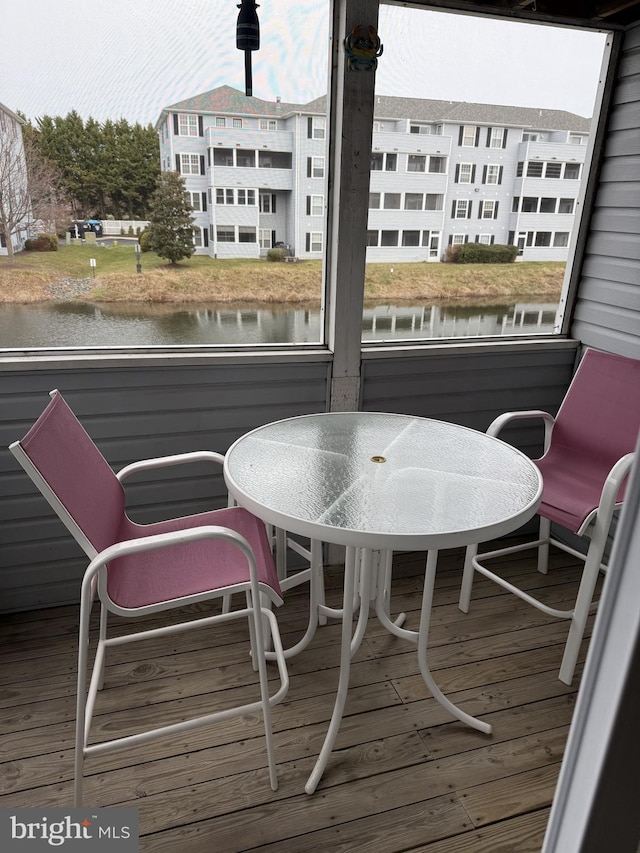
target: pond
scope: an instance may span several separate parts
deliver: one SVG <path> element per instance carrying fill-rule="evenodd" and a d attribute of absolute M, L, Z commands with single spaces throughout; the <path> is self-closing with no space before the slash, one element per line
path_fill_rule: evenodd
<path fill-rule="evenodd" d="M 318 309 L 267 305 L 234 307 L 217 305 L 114 303 L 95 304 L 71 302 L 52 302 L 27 305 L 11 304 L 0 305 L 0 349 L 103 347 L 145 347 L 314 343 L 320 340 L 320 313 Z M 413 304 L 366 307 L 363 314 L 363 341 L 396 341 L 400 340 L 543 334 L 553 334 L 556 314 L 556 303 L 511 304 L 489 305 Z"/>

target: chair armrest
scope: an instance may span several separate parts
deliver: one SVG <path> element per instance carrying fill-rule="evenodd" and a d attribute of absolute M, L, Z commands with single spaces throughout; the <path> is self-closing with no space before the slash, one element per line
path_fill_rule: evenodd
<path fill-rule="evenodd" d="M 544 439 L 544 453 L 548 450 L 550 443 L 553 426 L 555 422 L 555 418 L 547 412 L 540 410 L 523 410 L 525 411 L 510 412 L 504 413 L 498 416 L 489 426 L 486 431 L 487 434 L 496 437 L 501 430 L 510 422 L 514 420 L 533 419 L 540 419 L 544 421 L 545 430 Z"/>
<path fill-rule="evenodd" d="M 192 462 L 210 461 L 222 465 L 224 462 L 224 456 L 219 453 L 211 451 L 195 451 L 186 453 L 137 461 L 122 468 L 117 474 L 117 479 L 121 482 L 127 477 L 132 474 L 140 471 L 172 466 Z"/>

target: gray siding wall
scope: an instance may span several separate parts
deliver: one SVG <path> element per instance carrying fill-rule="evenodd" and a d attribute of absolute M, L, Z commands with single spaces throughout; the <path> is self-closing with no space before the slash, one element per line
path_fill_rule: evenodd
<path fill-rule="evenodd" d="M 555 415 L 568 386 L 574 369 L 576 352 L 574 345 L 535 347 L 524 346 L 516 348 L 470 348 L 468 352 L 427 351 L 414 357 L 367 359 L 363 364 L 362 409 L 368 411 L 387 411 L 441 419 L 484 431 L 495 417 L 505 411 L 529 409 L 542 409 Z M 542 433 L 539 423 L 523 422 L 501 436 L 532 456 L 541 450 Z"/>
<path fill-rule="evenodd" d="M 625 355 L 640 357 L 640 25 L 626 32 L 609 122 L 603 162 L 592 218 L 571 333 L 586 345 Z"/>
<path fill-rule="evenodd" d="M 115 471 L 134 460 L 202 449 L 225 451 L 242 433 L 274 419 L 327 410 L 329 366 L 326 362 L 250 364 L 147 366 L 138 362 L 129 366 L 84 368 L 78 363 L 68 369 L 21 369 L 0 371 L 0 612 L 76 601 L 79 594 L 79 580 L 88 561 L 8 450 L 8 445 L 22 436 L 47 404 L 49 390 L 58 387 Z M 214 509 L 227 503 L 224 485 L 218 466 L 198 467 L 190 464 L 130 479 L 127 492 L 130 517 L 141 523 Z"/>

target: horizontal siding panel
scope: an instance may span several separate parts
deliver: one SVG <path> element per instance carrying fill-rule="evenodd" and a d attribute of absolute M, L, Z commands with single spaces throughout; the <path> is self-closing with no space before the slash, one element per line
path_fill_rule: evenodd
<path fill-rule="evenodd" d="M 593 325 L 602 325 L 628 335 L 638 334 L 640 330 L 640 312 L 637 307 L 636 310 L 628 309 L 609 304 L 593 303 L 581 298 L 574 315 L 575 322 L 589 323 Z M 640 351 L 640 337 L 637 344 Z"/>
<path fill-rule="evenodd" d="M 640 232 L 640 206 L 638 209 L 604 208 L 598 208 L 595 212 L 591 220 L 591 226 L 594 231 L 614 231 L 620 234 L 628 234 L 637 236 Z"/>
<path fill-rule="evenodd" d="M 623 78 L 616 88 L 613 103 L 618 106 L 637 102 L 640 98 L 639 94 L 640 80 L 640 74 L 634 74 Z"/>
<path fill-rule="evenodd" d="M 638 235 L 628 234 L 618 234 L 610 232 L 595 232 L 591 232 L 588 242 L 587 250 L 590 255 L 597 255 L 614 259 L 624 258 L 631 260 L 640 260 L 640 242 Z"/>
<path fill-rule="evenodd" d="M 640 199 L 640 169 L 635 176 L 636 180 L 602 183 L 598 195 L 598 208 L 615 207 L 637 207 Z"/>
<path fill-rule="evenodd" d="M 617 131 L 611 134 L 606 141 L 605 150 L 605 156 L 610 157 L 636 155 L 640 152 L 640 141 L 637 132 L 634 128 L 630 127 L 628 129 Z"/>
<path fill-rule="evenodd" d="M 501 412 L 527 408 L 542 408 L 555 411 L 565 392 L 573 371 L 575 353 L 572 349 L 526 352 L 507 351 L 449 356 L 427 353 L 422 357 L 363 361 L 363 389 L 362 408 L 369 411 L 385 411 L 405 413 L 451 421 L 482 430 Z"/>
<path fill-rule="evenodd" d="M 581 301 L 587 300 L 638 312 L 640 313 L 640 290 L 638 286 L 595 278 L 584 277 L 581 283 Z M 636 275 L 640 275 L 640 268 L 636 271 Z"/>
<path fill-rule="evenodd" d="M 636 76 L 637 79 L 640 79 L 640 50 L 629 50 L 625 39 L 624 51 L 619 65 L 618 74 L 623 82 L 628 78 Z"/>
<path fill-rule="evenodd" d="M 622 258 L 605 258 L 595 255 L 588 255 L 583 267 L 583 274 L 585 279 L 601 279 L 605 284 L 617 282 L 637 286 L 640 282 L 640 261 L 635 261 Z"/>
<path fill-rule="evenodd" d="M 637 128 L 640 124 L 640 98 L 636 103 L 628 104 L 621 108 L 615 108 L 612 112 L 610 117 L 608 126 L 609 132 L 613 132 Z"/>
<path fill-rule="evenodd" d="M 601 182 L 617 181 L 621 182 L 628 181 L 637 181 L 640 170 L 640 154 L 618 157 L 605 161 L 602 168 L 600 178 Z"/>
<path fill-rule="evenodd" d="M 622 332 L 617 328 L 606 325 L 606 319 L 598 317 L 596 323 L 588 323 L 578 319 L 572 326 L 572 333 L 576 334 L 582 341 L 587 342 L 592 347 L 617 354 L 640 359 L 640 343 L 637 331 L 630 333 Z"/>
<path fill-rule="evenodd" d="M 625 53 L 634 49 L 640 48 L 640 25 L 635 25 L 637 26 L 630 27 L 625 33 L 623 46 Z"/>
<path fill-rule="evenodd" d="M 600 173 L 600 184 L 597 188 L 586 255 L 570 332 L 585 344 L 620 354 L 640 358 L 640 25 L 626 32 L 618 72 L 618 80 L 613 92 L 613 106 L 604 147 L 604 159 Z"/>

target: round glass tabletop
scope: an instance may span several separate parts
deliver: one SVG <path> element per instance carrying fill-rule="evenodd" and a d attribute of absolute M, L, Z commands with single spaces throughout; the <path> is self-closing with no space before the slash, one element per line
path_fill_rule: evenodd
<path fill-rule="evenodd" d="M 231 495 L 242 505 L 266 521 L 299 534 L 338 544 L 384 549 L 421 549 L 453 547 L 491 539 L 516 529 L 536 512 L 543 484 L 537 468 L 522 452 L 487 434 L 447 422 L 394 414 L 356 412 L 307 415 L 271 423 L 249 432 L 234 443 L 225 456 L 225 479 Z"/>

